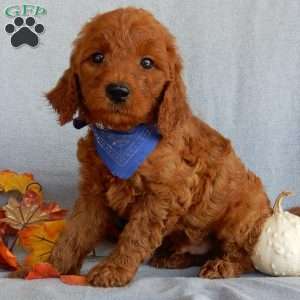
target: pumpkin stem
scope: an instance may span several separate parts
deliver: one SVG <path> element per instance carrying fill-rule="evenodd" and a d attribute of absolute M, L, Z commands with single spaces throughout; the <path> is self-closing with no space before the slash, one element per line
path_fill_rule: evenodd
<path fill-rule="evenodd" d="M 281 192 L 278 196 L 275 201 L 274 208 L 273 206 L 274 213 L 282 213 L 283 211 L 282 207 L 282 203 L 283 199 L 289 196 L 293 195 L 293 193 L 288 191 L 285 191 Z"/>

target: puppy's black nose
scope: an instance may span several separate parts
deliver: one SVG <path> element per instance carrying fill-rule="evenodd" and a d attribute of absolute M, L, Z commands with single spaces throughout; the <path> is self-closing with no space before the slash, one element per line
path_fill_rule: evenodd
<path fill-rule="evenodd" d="M 110 100 L 115 103 L 119 103 L 124 102 L 126 101 L 129 94 L 130 93 L 128 87 L 124 85 L 116 84 L 113 83 L 106 86 L 106 93 Z"/>

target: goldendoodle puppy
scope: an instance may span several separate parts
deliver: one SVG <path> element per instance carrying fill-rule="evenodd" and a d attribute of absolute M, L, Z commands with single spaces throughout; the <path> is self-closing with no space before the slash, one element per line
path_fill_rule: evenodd
<path fill-rule="evenodd" d="M 108 287 L 125 285 L 133 278 L 140 264 L 151 256 L 150 264 L 160 267 L 185 267 L 203 260 L 196 259 L 198 255 L 214 250 L 215 256 L 204 263 L 199 274 L 207 278 L 221 278 L 237 276 L 252 269 L 250 255 L 264 221 L 271 213 L 269 201 L 259 178 L 245 167 L 233 150 L 230 141 L 192 114 L 186 99 L 185 89 L 181 74 L 182 66 L 173 35 L 148 12 L 142 9 L 122 8 L 95 17 L 84 26 L 74 44 L 69 66 L 55 88 L 47 94 L 48 100 L 58 114 L 61 126 L 70 121 L 78 111 L 81 121 L 89 125 L 87 136 L 78 141 L 78 158 L 80 162 L 80 193 L 67 224 L 52 253 L 50 260 L 59 271 L 65 274 L 79 272 L 84 257 L 123 220 L 126 224 L 119 235 L 116 247 L 108 257 L 89 271 L 88 280 L 92 285 Z"/>

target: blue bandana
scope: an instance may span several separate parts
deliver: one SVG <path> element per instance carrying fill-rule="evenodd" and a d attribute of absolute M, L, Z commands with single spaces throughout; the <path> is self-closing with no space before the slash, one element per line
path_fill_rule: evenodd
<path fill-rule="evenodd" d="M 104 163 L 114 176 L 116 176 L 122 179 L 127 179 L 132 176 L 139 167 L 155 148 L 159 141 L 160 137 L 158 131 L 154 126 L 141 124 L 128 132 L 122 132 L 109 129 L 102 129 L 96 126 L 92 126 L 97 153 L 101 158 Z"/>

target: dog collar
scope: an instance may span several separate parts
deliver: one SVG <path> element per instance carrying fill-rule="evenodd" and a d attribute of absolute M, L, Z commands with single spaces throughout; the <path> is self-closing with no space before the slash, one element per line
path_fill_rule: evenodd
<path fill-rule="evenodd" d="M 159 142 L 160 138 L 157 128 L 152 125 L 148 125 L 142 124 L 134 128 L 127 132 L 116 131 L 114 130 L 102 127 L 97 124 L 91 126 L 94 135 L 94 139 L 96 147 L 96 152 L 113 175 L 122 179 L 127 179 L 132 176 L 139 167 L 151 153 Z"/>

